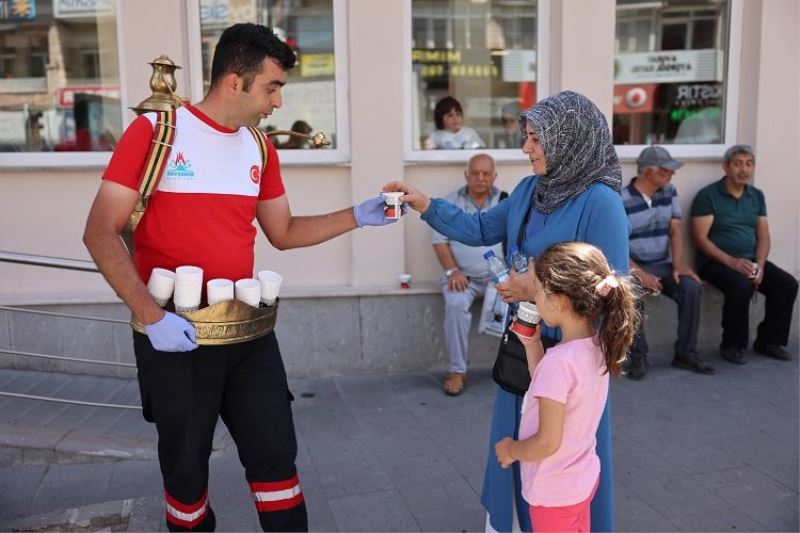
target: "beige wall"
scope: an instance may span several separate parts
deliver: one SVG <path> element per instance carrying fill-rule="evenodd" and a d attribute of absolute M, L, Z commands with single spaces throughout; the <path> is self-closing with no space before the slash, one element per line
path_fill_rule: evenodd
<path fill-rule="evenodd" d="M 410 163 L 403 160 L 406 96 L 403 56 L 403 1 L 350 0 L 347 4 L 349 78 L 346 84 L 349 106 L 345 111 L 350 129 L 351 163 L 338 165 L 284 166 L 283 174 L 293 213 L 303 216 L 343 208 L 378 192 L 384 182 L 400 177 L 433 196 L 444 195 L 463 183 L 463 163 Z M 756 146 L 758 157 L 756 184 L 766 192 L 773 240 L 771 259 L 796 275 L 800 275 L 798 219 L 800 151 L 800 81 L 798 77 L 800 4 L 794 0 L 747 0 L 744 5 L 741 57 L 730 59 L 740 61 L 738 138 Z M 434 284 L 441 273 L 430 246 L 430 229 L 412 213 L 401 223 L 388 228 L 364 228 L 314 248 L 280 252 L 271 248 L 259 232 L 255 267 L 275 269 L 285 275 L 287 291 L 324 294 L 335 292 L 370 293 L 396 284 L 396 276 L 403 271 L 413 274 L 416 285 Z M 69 170 L 0 171 L 0 250 L 83 259 L 89 258 L 80 241 L 84 221 L 103 168 Z M 551 93 L 563 89 L 578 90 L 590 96 L 609 117 L 611 112 L 614 0 L 582 1 L 553 0 L 551 6 L 550 49 Z M 150 68 L 146 63 L 163 52 L 185 67 L 178 73 L 179 93 L 188 95 L 190 74 L 184 2 L 140 1 L 122 4 L 123 74 L 130 106 L 147 96 Z M 115 298 L 98 275 L 0 264 L 0 303 L 83 301 L 109 301 Z M 718 158 L 689 160 L 674 179 L 687 217 L 693 193 L 721 175 Z M 528 163 L 500 163 L 497 185 L 509 191 L 530 171 Z M 161 22 L 148 16 L 147 6 L 170 10 Z M 635 173 L 631 160 L 623 162 L 625 182 Z"/>

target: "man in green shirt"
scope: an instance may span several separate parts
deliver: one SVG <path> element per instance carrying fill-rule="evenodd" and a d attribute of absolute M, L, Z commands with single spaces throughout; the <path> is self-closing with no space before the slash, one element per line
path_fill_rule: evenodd
<path fill-rule="evenodd" d="M 766 295 L 766 314 L 758 329 L 753 347 L 755 351 L 777 359 L 792 360 L 792 355 L 783 348 L 788 342 L 793 307 L 799 285 L 793 276 L 767 261 L 770 245 L 770 238 L 763 192 L 750 185 L 755 169 L 755 156 L 751 146 L 737 144 L 726 151 L 722 166 L 726 174 L 722 179 L 701 189 L 694 198 L 691 210 L 693 239 L 698 250 L 697 261 L 699 275 L 724 293 L 722 320 L 723 335 L 720 347 L 722 358 L 736 364 L 746 364 L 744 352 L 748 345 L 749 323 L 749 305 L 754 289 Z"/>

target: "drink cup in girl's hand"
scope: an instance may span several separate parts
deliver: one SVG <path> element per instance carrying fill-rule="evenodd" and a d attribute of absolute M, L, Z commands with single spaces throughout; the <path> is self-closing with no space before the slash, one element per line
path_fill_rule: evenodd
<path fill-rule="evenodd" d="M 541 319 L 535 304 L 528 302 L 519 302 L 516 318 L 510 327 L 513 332 L 519 336 L 524 337 L 532 337 L 535 333 Z"/>

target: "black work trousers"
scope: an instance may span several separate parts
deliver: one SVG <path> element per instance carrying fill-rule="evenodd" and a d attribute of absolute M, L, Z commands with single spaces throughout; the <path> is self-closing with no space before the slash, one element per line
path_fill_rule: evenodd
<path fill-rule="evenodd" d="M 207 492 L 210 454 L 215 426 L 220 415 L 236 445 L 255 503 L 263 531 L 307 531 L 306 509 L 295 466 L 297 447 L 291 410 L 291 396 L 275 333 L 248 342 L 225 346 L 202 346 L 191 352 L 169 353 L 155 350 L 146 336 L 134 332 L 134 343 L 144 418 L 156 424 L 159 438 L 158 452 L 165 490 L 167 527 L 171 531 L 213 531 L 216 523 Z"/>
<path fill-rule="evenodd" d="M 723 331 L 721 348 L 731 347 L 746 349 L 748 345 L 750 302 L 755 289 L 766 295 L 765 318 L 759 325 L 757 331 L 757 341 L 761 344 L 771 344 L 782 346 L 787 345 L 791 324 L 791 320 L 794 303 L 798 290 L 798 283 L 793 276 L 768 261 L 765 263 L 763 280 L 757 288 L 748 277 L 718 262 L 709 260 L 699 270 L 699 275 L 724 293 L 724 301 L 722 315 L 722 327 Z"/>

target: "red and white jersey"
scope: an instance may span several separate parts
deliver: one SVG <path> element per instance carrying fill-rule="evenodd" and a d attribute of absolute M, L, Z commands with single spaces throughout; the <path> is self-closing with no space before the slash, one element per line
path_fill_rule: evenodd
<path fill-rule="evenodd" d="M 176 134 L 170 155 L 156 191 L 151 195 L 146 212 L 134 233 L 135 263 L 142 280 L 147 282 L 154 266 L 173 270 L 180 265 L 194 265 L 203 268 L 205 281 L 215 278 L 241 279 L 253 276 L 256 206 L 259 201 L 277 198 L 285 194 L 276 148 L 268 141 L 268 161 L 265 171 L 261 173 L 262 160 L 255 140 L 247 128 L 232 130 L 216 123 L 193 106 L 188 105 L 177 109 Z M 147 113 L 134 120 L 121 137 L 103 177 L 138 191 L 140 182 L 153 136 L 156 113 Z"/>

